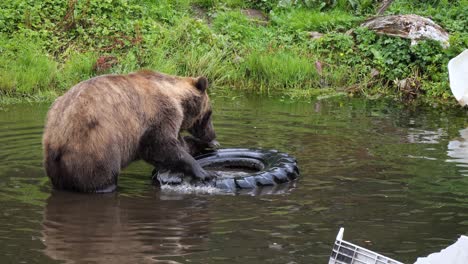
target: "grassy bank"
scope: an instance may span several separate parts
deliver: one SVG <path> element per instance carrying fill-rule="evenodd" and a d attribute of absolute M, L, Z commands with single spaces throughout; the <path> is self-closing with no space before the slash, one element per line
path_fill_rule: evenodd
<path fill-rule="evenodd" d="M 282 1 L 250 0 L 246 1 L 190 0 L 161 1 L 139 0 L 44 0 L 40 1 L 12 0 L 0 2 L 0 95 L 4 98 L 52 98 L 62 93 L 79 81 L 104 73 L 124 73 L 146 68 L 177 75 L 207 75 L 215 88 L 251 90 L 286 95 L 296 98 L 307 98 L 339 93 L 358 94 L 370 97 L 391 96 L 404 99 L 443 100 L 450 97 L 446 65 L 449 59 L 468 47 L 468 0 L 450 1 L 446 0 L 418 1 L 396 0 L 385 13 L 392 14 L 414 13 L 432 18 L 451 33 L 450 48 L 444 49 L 434 41 L 423 41 L 413 47 L 408 40 L 378 35 L 358 26 L 364 20 L 375 13 L 379 1 L 367 0 L 328 0 Z M 398 87 L 399 81 L 404 79 L 413 83 L 414 89 L 410 91 Z M 323 37 L 316 39 L 311 37 L 314 31 L 324 33 Z"/>

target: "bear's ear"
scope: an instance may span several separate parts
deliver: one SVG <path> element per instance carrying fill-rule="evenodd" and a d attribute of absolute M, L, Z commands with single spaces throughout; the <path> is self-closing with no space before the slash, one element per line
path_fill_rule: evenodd
<path fill-rule="evenodd" d="M 208 87 L 208 82 L 207 78 L 203 77 L 198 77 L 195 82 L 195 87 L 202 92 L 204 92 Z"/>

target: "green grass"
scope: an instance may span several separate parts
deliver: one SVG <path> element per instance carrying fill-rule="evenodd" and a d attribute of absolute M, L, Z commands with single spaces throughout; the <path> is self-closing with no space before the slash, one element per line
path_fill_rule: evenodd
<path fill-rule="evenodd" d="M 192 1 L 192 3 L 204 8 L 228 7 L 231 8 L 242 8 L 249 7 L 248 1 L 238 0 L 223 0 L 225 1 L 219 0 L 194 0 L 196 1 Z"/>
<path fill-rule="evenodd" d="M 389 7 L 388 13 L 393 14 L 408 14 L 415 13 L 420 15 L 429 17 L 446 29 L 451 33 L 459 32 L 464 33 L 468 33 L 468 22 L 467 18 L 468 10 L 468 0 L 456 0 L 452 1 L 448 0 L 433 0 L 425 1 L 419 0 L 415 1 L 405 0 L 397 0 Z"/>
<path fill-rule="evenodd" d="M 0 66 L 0 91 L 4 94 L 17 94 L 21 95 L 28 94 L 32 94 L 51 89 L 55 84 L 57 73 L 57 63 L 41 50 L 39 46 L 31 42 L 22 42 L 17 39 L 6 40 L 1 37 L 0 42 L 2 47 L 4 48 L 0 54 L 0 60 L 2 63 Z"/>
<path fill-rule="evenodd" d="M 214 31 L 222 36 L 229 37 L 230 41 L 233 41 L 241 45 L 255 37 L 256 29 L 257 25 L 238 10 L 232 11 L 222 12 L 218 13 L 216 17 L 214 18 L 212 23 Z"/>
<path fill-rule="evenodd" d="M 400 96 L 395 81 L 416 76 L 421 79 L 423 93 L 421 97 L 445 99 L 450 96 L 447 78 L 446 62 L 468 46 L 468 0 L 439 0 L 423 1 L 395 0 L 387 14 L 413 13 L 429 16 L 448 29 L 451 34 L 451 48 L 444 50 L 436 43 L 428 41 L 412 48 L 406 40 L 381 36 L 357 27 L 361 21 L 375 13 L 379 1 L 365 0 L 266 1 L 262 0 L 181 0 L 169 1 L 135 0 L 79 1 L 72 5 L 73 1 L 52 0 L 42 1 L 11 0 L 0 2 L 0 94 L 0 101 L 10 101 L 13 97 L 43 100 L 61 94 L 76 83 L 103 73 L 126 73 L 146 68 L 177 75 L 206 76 L 215 88 L 238 89 L 285 95 L 294 98 L 306 98 L 345 93 L 355 93 L 370 97 L 381 95 Z M 117 63 L 105 71 L 97 71 L 95 65 L 97 59 L 104 56 L 112 56 Z M 259 8 L 269 19 L 266 23 L 245 15 L 242 8 Z M 309 31 L 318 31 L 326 35 L 317 41 L 308 37 Z M 316 63 L 322 64 L 322 72 L 317 72 Z M 380 73 L 372 78 L 371 71 Z"/>
<path fill-rule="evenodd" d="M 61 69 L 57 75 L 58 82 L 57 87 L 59 90 L 63 91 L 67 90 L 74 85 L 83 80 L 89 79 L 95 75 L 94 67 L 97 57 L 95 53 L 90 52 L 84 53 L 80 53 L 76 52 L 69 55 L 67 59 L 63 64 Z"/>
<path fill-rule="evenodd" d="M 252 53 L 247 57 L 245 62 L 242 66 L 245 79 L 248 80 L 249 87 L 260 87 L 260 90 L 278 90 L 295 88 L 296 89 L 300 88 L 307 89 L 318 88 L 320 79 L 314 65 L 316 59 L 312 57 L 309 58 L 300 56 L 296 54 L 285 51 L 276 51 L 269 53 Z"/>
<path fill-rule="evenodd" d="M 291 10 L 275 12 L 272 17 L 272 21 L 276 26 L 287 29 L 291 31 L 318 31 L 322 32 L 339 31 L 345 31 L 356 25 L 358 21 L 364 20 L 354 15 L 338 9 L 325 12 L 307 9 L 293 9 Z"/>

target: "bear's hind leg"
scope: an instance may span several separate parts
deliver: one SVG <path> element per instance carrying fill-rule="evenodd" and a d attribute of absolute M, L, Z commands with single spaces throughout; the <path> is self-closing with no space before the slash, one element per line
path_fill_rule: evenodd
<path fill-rule="evenodd" d="M 118 177 L 120 170 L 119 162 L 115 161 L 118 159 L 108 159 L 108 162 L 104 159 L 99 160 L 91 155 L 78 154 L 65 152 L 61 157 L 61 159 L 47 164 L 46 169 L 47 173 L 51 179 L 53 184 L 56 189 L 83 192 L 95 192 L 99 193 L 112 192 L 116 190 Z"/>

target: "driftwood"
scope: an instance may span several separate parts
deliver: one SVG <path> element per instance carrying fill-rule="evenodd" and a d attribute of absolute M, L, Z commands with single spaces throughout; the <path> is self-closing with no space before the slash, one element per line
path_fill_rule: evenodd
<path fill-rule="evenodd" d="M 394 0 L 384 0 L 378 10 L 377 13 L 378 16 L 382 15 L 388 8 L 390 5 Z"/>
<path fill-rule="evenodd" d="M 449 34 L 445 30 L 430 19 L 416 15 L 412 14 L 408 15 L 395 15 L 374 17 L 364 22 L 361 26 L 366 27 L 377 32 L 377 33 L 387 35 L 400 37 L 412 40 L 412 45 L 416 44 L 418 40 L 429 39 L 439 41 L 444 47 L 448 47 Z"/>

